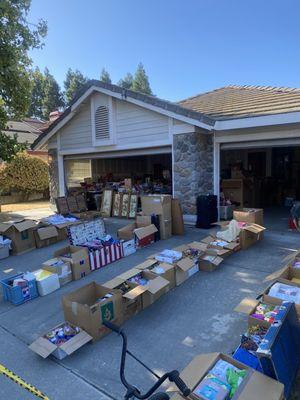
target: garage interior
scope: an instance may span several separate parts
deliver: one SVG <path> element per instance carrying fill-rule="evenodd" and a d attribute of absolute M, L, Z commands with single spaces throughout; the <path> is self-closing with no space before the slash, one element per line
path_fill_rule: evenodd
<path fill-rule="evenodd" d="M 102 193 L 104 188 L 118 189 L 124 186 L 125 179 L 131 178 L 134 190 L 139 193 L 153 193 L 172 194 L 172 157 L 171 153 L 163 153 L 161 154 L 148 154 L 136 156 L 112 157 L 103 158 L 103 155 L 96 155 L 92 158 L 82 158 L 69 157 L 64 160 L 66 189 L 68 193 L 81 191 L 86 194 L 87 200 L 97 193 Z"/>
<path fill-rule="evenodd" d="M 221 147 L 220 158 L 220 188 L 221 198 L 229 199 L 232 203 L 242 207 L 264 208 L 270 214 L 284 215 L 288 218 L 290 209 L 294 200 L 300 200 L 300 147 L 294 146 L 278 147 L 250 148 L 243 148 L 225 149 Z"/>

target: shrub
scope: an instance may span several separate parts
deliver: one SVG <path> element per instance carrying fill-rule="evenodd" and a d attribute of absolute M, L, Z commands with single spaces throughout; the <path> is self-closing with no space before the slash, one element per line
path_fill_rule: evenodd
<path fill-rule="evenodd" d="M 19 153 L 14 157 L 10 163 L 5 164 L 3 168 L 0 169 L 0 187 L 2 191 L 14 191 L 23 192 L 24 194 L 28 194 L 38 192 L 43 192 L 47 190 L 49 186 L 49 179 L 48 164 L 39 158 L 30 156 L 25 153 Z"/>

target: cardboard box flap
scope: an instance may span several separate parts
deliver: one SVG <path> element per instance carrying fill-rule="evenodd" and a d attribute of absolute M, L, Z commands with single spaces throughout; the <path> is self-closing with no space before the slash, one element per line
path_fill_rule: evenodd
<path fill-rule="evenodd" d="M 203 260 L 211 263 L 216 266 L 219 266 L 224 260 L 224 259 L 220 257 L 215 254 L 210 254 L 208 253 L 201 257 L 202 261 Z"/>
<path fill-rule="evenodd" d="M 148 285 L 143 285 L 145 286 L 140 285 L 138 286 L 124 294 L 123 297 L 129 299 L 129 300 L 133 300 L 140 296 L 142 294 L 146 291 L 148 290 Z"/>
<path fill-rule="evenodd" d="M 157 293 L 158 291 L 166 287 L 170 284 L 170 282 L 162 277 L 159 276 L 159 277 L 150 280 L 147 288 L 148 291 L 153 294 Z"/>
<path fill-rule="evenodd" d="M 136 266 L 134 267 L 140 270 L 143 270 L 148 268 L 156 264 L 157 264 L 157 260 L 153 259 L 148 259 L 143 262 L 144 263 L 139 264 Z"/>
<path fill-rule="evenodd" d="M 195 265 L 194 261 L 192 259 L 188 258 L 184 258 L 180 260 L 176 263 L 176 266 L 180 269 L 185 272 L 187 271 Z"/>
<path fill-rule="evenodd" d="M 224 247 L 225 249 L 234 250 L 240 245 L 236 242 L 234 241 L 232 242 L 227 243 Z"/>
<path fill-rule="evenodd" d="M 229 249 L 225 249 L 219 248 L 221 249 L 213 248 L 206 248 L 208 249 L 204 252 L 208 255 L 213 255 L 217 257 L 217 256 L 221 257 L 229 253 L 230 253 L 230 251 Z"/>
<path fill-rule="evenodd" d="M 294 251 L 290 254 L 286 256 L 283 260 L 284 263 L 287 263 L 291 261 L 298 256 L 299 256 L 300 250 L 296 250 L 298 251 Z"/>
<path fill-rule="evenodd" d="M 119 278 L 121 277 L 119 276 L 118 276 L 114 278 L 109 281 L 105 282 L 103 285 L 105 287 L 109 289 L 113 289 L 122 284 L 126 279 Z"/>
<path fill-rule="evenodd" d="M 217 360 L 220 353 L 209 353 L 205 354 L 201 354 L 197 356 L 181 371 L 180 376 L 181 378 L 192 391 L 199 381 L 203 378 L 206 373 L 214 364 Z M 178 387 L 173 384 L 167 389 L 167 392 L 178 392 Z"/>
<path fill-rule="evenodd" d="M 172 250 L 182 252 L 189 249 L 189 245 L 185 244 L 184 244 L 177 246 L 172 249 Z"/>
<path fill-rule="evenodd" d="M 82 331 L 75 335 L 74 337 L 63 344 L 60 347 L 68 356 L 84 345 L 89 342 L 93 339 L 88 333 L 82 330 Z"/>
<path fill-rule="evenodd" d="M 57 346 L 52 343 L 48 340 L 42 337 L 40 337 L 30 345 L 29 348 L 40 356 L 45 359 L 46 358 L 56 350 Z"/>
<path fill-rule="evenodd" d="M 202 243 L 204 243 L 208 244 L 212 242 L 213 241 L 215 241 L 215 238 L 212 236 L 208 236 L 202 239 L 201 240 Z"/>
<path fill-rule="evenodd" d="M 266 277 L 263 282 L 268 282 L 279 278 L 282 274 L 284 272 L 289 268 L 288 266 L 284 266 L 284 267 L 274 272 Z"/>
<path fill-rule="evenodd" d="M 266 228 L 261 226 L 257 224 L 251 224 L 251 225 L 243 227 L 242 229 L 243 229 L 256 234 L 259 233 L 260 233 L 267 229 Z"/>
<path fill-rule="evenodd" d="M 136 268 L 133 268 L 117 276 L 117 278 L 119 278 L 123 280 L 124 281 L 142 272 Z"/>
<path fill-rule="evenodd" d="M 36 226 L 36 222 L 32 220 L 25 220 L 22 222 L 14 224 L 15 228 L 20 232 L 22 232 L 31 228 L 37 227 Z"/>
<path fill-rule="evenodd" d="M 208 245 L 207 243 L 194 241 L 194 242 L 189 243 L 187 246 L 191 249 L 195 249 L 201 251 L 206 251 Z"/>
<path fill-rule="evenodd" d="M 281 383 L 261 373 L 255 371 L 250 375 L 249 379 L 239 395 L 239 400 L 246 400 L 261 399 L 266 400 L 283 399 L 284 389 L 284 385 Z"/>
<path fill-rule="evenodd" d="M 235 307 L 234 311 L 241 313 L 248 314 L 259 304 L 259 301 L 255 299 L 249 298 L 245 298 Z"/>
<path fill-rule="evenodd" d="M 148 236 L 157 232 L 158 231 L 154 224 L 152 224 L 145 227 L 135 229 L 134 232 L 138 239 L 140 240 Z"/>
<path fill-rule="evenodd" d="M 55 226 L 49 226 L 45 227 L 42 227 L 37 229 L 37 233 L 41 241 L 42 240 L 48 239 L 59 236 L 58 235 L 58 232 Z"/>

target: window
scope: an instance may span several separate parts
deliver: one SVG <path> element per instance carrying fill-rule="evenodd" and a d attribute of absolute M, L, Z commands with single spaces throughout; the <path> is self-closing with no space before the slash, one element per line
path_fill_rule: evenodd
<path fill-rule="evenodd" d="M 96 109 L 95 116 L 95 139 L 98 140 L 109 140 L 110 138 L 109 123 L 109 111 L 108 107 L 101 105 Z"/>

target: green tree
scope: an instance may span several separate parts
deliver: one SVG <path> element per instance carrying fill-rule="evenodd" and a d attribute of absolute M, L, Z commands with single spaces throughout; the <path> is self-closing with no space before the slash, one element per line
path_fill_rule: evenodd
<path fill-rule="evenodd" d="M 17 153 L 26 149 L 27 145 L 26 143 L 18 143 L 17 135 L 14 135 L 14 137 L 11 137 L 2 132 L 0 132 L 0 160 L 7 162 L 10 162 L 14 157 Z"/>
<path fill-rule="evenodd" d="M 108 71 L 104 70 L 106 69 L 104 67 L 101 72 L 100 79 L 100 81 L 111 84 L 112 82 L 109 74 Z"/>
<path fill-rule="evenodd" d="M 134 77 L 132 85 L 132 90 L 143 93 L 145 94 L 152 95 L 152 89 L 151 91 L 149 80 L 142 63 L 139 63 L 135 74 Z"/>
<path fill-rule="evenodd" d="M 119 80 L 118 85 L 124 88 L 125 89 L 132 89 L 133 81 L 133 77 L 131 73 L 127 73 L 123 79 Z"/>
<path fill-rule="evenodd" d="M 1 0 L 0 3 L 0 131 L 5 128 L 6 123 L 9 118 L 19 118 L 24 116 L 28 109 L 30 102 L 31 85 L 30 74 L 30 69 L 31 61 L 28 55 L 29 50 L 42 47 L 42 38 L 47 34 L 47 26 L 45 21 L 41 20 L 35 25 L 28 22 L 27 18 L 31 3 L 31 0 Z"/>
<path fill-rule="evenodd" d="M 65 96 L 66 102 L 68 103 L 72 100 L 76 93 L 78 91 L 82 88 L 84 84 L 86 84 L 88 80 L 86 76 L 85 78 L 82 73 L 78 70 L 73 71 L 70 67 L 67 72 L 65 82 L 64 80 Z"/>
<path fill-rule="evenodd" d="M 39 69 L 38 67 L 33 71 L 32 76 L 32 83 L 33 89 L 32 87 L 30 106 L 28 111 L 27 114 L 28 117 L 35 117 L 43 119 L 44 118 L 43 105 L 44 94 L 45 78 L 43 74 Z"/>
<path fill-rule="evenodd" d="M 44 77 L 44 85 L 43 108 L 43 115 L 44 119 L 48 120 L 50 112 L 54 111 L 60 108 L 64 105 L 63 96 L 59 86 L 53 75 L 51 75 L 47 67 L 45 68 Z"/>

